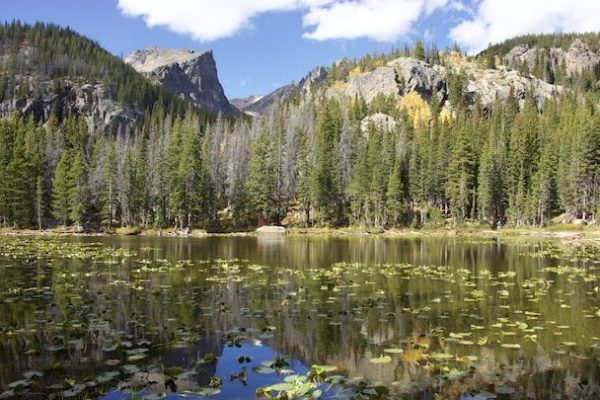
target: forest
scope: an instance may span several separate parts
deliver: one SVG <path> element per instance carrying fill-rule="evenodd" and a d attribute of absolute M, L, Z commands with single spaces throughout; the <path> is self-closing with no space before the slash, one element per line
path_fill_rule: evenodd
<path fill-rule="evenodd" d="M 373 230 L 472 223 L 488 226 L 545 226 L 562 213 L 593 223 L 600 205 L 600 118 L 598 88 L 593 85 L 595 70 L 567 77 L 561 70 L 554 74 L 568 90 L 541 105 L 531 95 L 519 100 L 512 92 L 504 103 L 498 99 L 490 110 L 464 96 L 468 77 L 459 73 L 448 76 L 448 96 L 453 113 L 443 109 L 435 93 L 427 103 L 415 99 L 415 107 L 399 107 L 395 100 L 380 95 L 368 104 L 361 98 L 339 100 L 324 95 L 326 88 L 346 79 L 355 69 L 368 70 L 395 56 L 409 55 L 438 64 L 440 53 L 417 42 L 416 48 L 335 63 L 327 80 L 308 94 L 298 93 L 257 119 L 209 117 L 153 86 L 133 85 L 118 80 L 113 84 L 125 101 L 140 101 L 146 108 L 144 120 L 125 133 L 106 134 L 89 130 L 84 116 L 60 114 L 43 121 L 18 115 L 0 120 L 0 223 L 6 227 L 41 228 L 72 224 L 87 230 L 110 230 L 118 227 L 169 228 L 195 228 L 217 231 L 248 229 L 267 223 L 300 226 L 357 226 Z M 383 112 L 399 122 L 392 128 L 378 125 L 360 126 L 366 116 Z M 99 71 L 58 71 L 49 60 L 44 75 L 67 73 L 89 78 Z M 0 37 L 18 36 L 35 38 L 35 27 L 22 32 L 6 25 Z M 77 40 L 68 48 L 95 53 L 95 47 L 77 46 Z M 20 85 L 12 92 L 5 87 L 2 96 L 16 96 Z M 123 66 L 134 82 L 144 79 Z M 117 61 L 101 56 L 93 65 L 106 61 L 118 65 Z M 488 64 L 489 54 L 484 53 L 475 60 Z M 102 76 L 110 82 L 115 75 L 109 72 Z M 56 37 L 72 37 L 72 33 L 63 32 Z"/>

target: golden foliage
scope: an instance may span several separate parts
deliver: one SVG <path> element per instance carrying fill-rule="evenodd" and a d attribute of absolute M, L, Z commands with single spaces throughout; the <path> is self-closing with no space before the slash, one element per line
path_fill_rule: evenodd
<path fill-rule="evenodd" d="M 348 76 L 349 78 L 353 78 L 361 74 L 362 72 L 361 67 L 358 65 L 350 71 Z"/>
<path fill-rule="evenodd" d="M 406 112 L 416 128 L 420 126 L 427 126 L 430 122 L 432 118 L 432 113 L 429 106 L 417 92 L 411 92 L 400 99 L 399 108 L 400 109 Z"/>
<path fill-rule="evenodd" d="M 448 106 L 444 106 L 446 107 L 443 107 L 439 114 L 439 118 L 440 122 L 449 122 L 452 118 L 452 114 L 451 110 Z"/>
<path fill-rule="evenodd" d="M 342 80 L 338 80 L 334 82 L 332 86 L 332 89 L 339 93 L 343 93 L 345 88 L 345 82 Z"/>

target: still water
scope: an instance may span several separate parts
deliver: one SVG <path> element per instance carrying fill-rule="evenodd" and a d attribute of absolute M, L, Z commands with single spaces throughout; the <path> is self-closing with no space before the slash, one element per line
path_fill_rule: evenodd
<path fill-rule="evenodd" d="M 217 399 L 288 398 L 510 399 L 600 399 L 600 300 L 598 271 L 600 246 L 590 242 L 529 241 L 485 239 L 391 239 L 372 237 L 247 237 L 170 238 L 130 237 L 0 238 L 0 398 L 38 399 L 85 398 L 119 399 L 148 398 L 213 398 Z"/>

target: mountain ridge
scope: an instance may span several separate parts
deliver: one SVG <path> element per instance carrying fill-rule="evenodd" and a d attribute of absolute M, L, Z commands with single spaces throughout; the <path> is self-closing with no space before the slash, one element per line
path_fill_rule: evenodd
<path fill-rule="evenodd" d="M 211 50 L 200 52 L 182 49 L 167 49 L 154 47 L 143 50 L 135 50 L 126 57 L 123 61 L 153 81 L 163 86 L 176 95 L 189 101 L 200 107 L 216 114 L 223 114 L 229 116 L 239 115 L 239 111 L 229 101 L 225 95 L 223 88 L 218 78 L 218 73 L 215 61 Z"/>

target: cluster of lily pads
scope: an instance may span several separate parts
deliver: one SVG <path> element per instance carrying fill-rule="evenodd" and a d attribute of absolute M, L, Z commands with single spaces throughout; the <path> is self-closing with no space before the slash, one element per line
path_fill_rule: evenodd
<path fill-rule="evenodd" d="M 0 398 L 90 398 L 112 391 L 148 399 L 160 398 L 172 392 L 198 397 L 220 396 L 224 385 L 240 384 L 256 386 L 255 396 L 270 399 L 364 398 L 383 399 L 404 398 L 429 391 L 442 399 L 526 398 L 537 390 L 551 390 L 537 387 L 537 379 L 548 371 L 569 371 L 557 386 L 561 396 L 573 398 L 594 398 L 594 373 L 600 351 L 600 300 L 598 296 L 600 248 L 591 243 L 578 246 L 534 245 L 517 253 L 512 261 L 493 268 L 469 263 L 434 264 L 341 262 L 323 266 L 268 266 L 240 259 L 193 260 L 166 256 L 160 248 L 142 247 L 132 250 L 90 240 L 0 238 L 0 318 L 0 354 L 10 355 L 0 363 L 0 382 L 6 382 Z M 235 357 L 242 369 L 222 378 L 214 374 L 224 348 L 240 349 Z M 263 361 L 243 352 L 245 346 L 271 346 L 280 356 Z M 312 366 L 304 374 L 292 368 L 292 357 Z M 188 355 L 175 365 L 165 354 L 179 351 Z M 258 375 L 272 377 L 273 384 L 257 385 L 253 381 Z M 202 340 L 214 343 L 211 351 L 197 347 Z M 474 242 L 467 245 L 484 246 L 493 244 Z"/>

